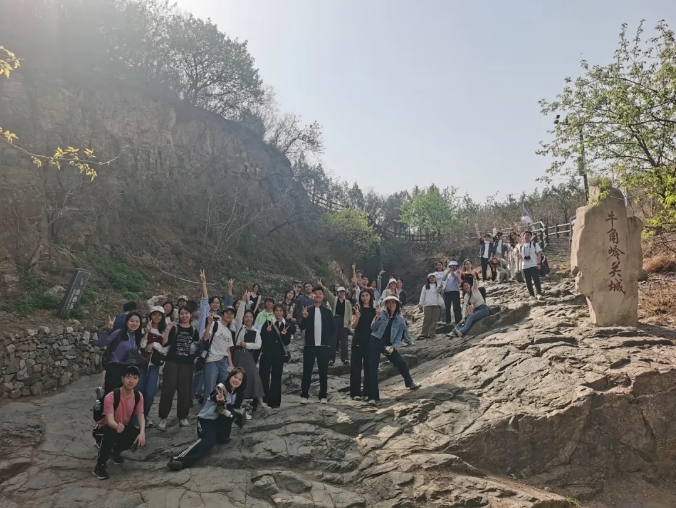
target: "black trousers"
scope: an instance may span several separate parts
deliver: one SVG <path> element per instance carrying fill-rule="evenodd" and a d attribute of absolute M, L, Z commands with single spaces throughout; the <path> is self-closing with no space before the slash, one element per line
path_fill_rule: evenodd
<path fill-rule="evenodd" d="M 489 259 L 482 257 L 481 257 L 482 277 L 482 281 L 487 281 L 487 270 L 489 263 Z"/>
<path fill-rule="evenodd" d="M 384 354 L 387 358 L 397 369 L 404 379 L 406 388 L 414 384 L 408 368 L 404 359 L 396 349 L 389 356 L 385 351 L 385 344 L 375 336 L 371 336 L 369 340 L 369 356 L 368 361 L 369 365 L 368 374 L 368 399 L 378 401 L 379 399 L 378 370 L 380 359 L 380 353 Z"/>
<path fill-rule="evenodd" d="M 264 400 L 270 407 L 278 407 L 281 405 L 282 393 L 282 383 L 284 359 L 283 356 L 272 353 L 263 352 L 260 358 L 259 373 L 263 385 L 264 395 Z"/>
<path fill-rule="evenodd" d="M 228 443 L 234 418 L 219 415 L 217 419 L 213 420 L 198 418 L 197 431 L 199 439 L 180 454 L 172 459 L 182 462 L 183 468 L 189 468 L 197 461 L 209 453 L 215 444 L 223 444 Z"/>
<path fill-rule="evenodd" d="M 139 429 L 128 423 L 121 433 L 107 426 L 94 430 L 94 437 L 100 444 L 97 460 L 97 464 L 105 465 L 110 457 L 111 453 L 115 456 L 119 455 L 121 452 L 129 449 L 139 435 Z"/>
<path fill-rule="evenodd" d="M 309 392 L 315 360 L 318 366 L 320 388 L 319 395 L 319 399 L 327 398 L 328 382 L 328 365 L 330 357 L 330 348 L 326 346 L 305 346 L 303 354 L 303 370 L 301 390 L 301 397 L 305 398 L 309 398 Z"/>
<path fill-rule="evenodd" d="M 450 309 L 453 308 L 453 316 L 456 325 L 461 321 L 462 317 L 462 311 L 459 291 L 448 291 L 444 293 L 444 298 L 446 310 L 445 321 L 447 324 L 451 324 L 451 314 Z"/>
<path fill-rule="evenodd" d="M 350 374 L 350 396 L 353 397 L 367 396 L 368 392 L 368 370 L 369 366 L 368 359 L 370 334 L 354 334 L 352 342 Z M 364 373 L 364 382 L 362 390 L 362 369 Z"/>
<path fill-rule="evenodd" d="M 331 341 L 331 347 L 330 345 L 331 353 L 330 360 L 335 362 L 337 346 L 340 345 L 341 361 L 344 362 L 348 359 L 348 329 L 344 327 L 344 317 L 340 316 L 334 316 L 334 334 Z"/>
<path fill-rule="evenodd" d="M 535 296 L 533 289 L 533 281 L 534 283 L 537 294 L 541 294 L 541 286 L 539 272 L 536 265 L 535 267 L 527 268 L 523 269 L 524 278 L 525 278 L 528 290 L 531 296 Z"/>

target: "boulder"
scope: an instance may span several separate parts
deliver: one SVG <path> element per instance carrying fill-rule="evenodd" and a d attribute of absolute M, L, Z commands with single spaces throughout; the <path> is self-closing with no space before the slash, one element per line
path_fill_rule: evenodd
<path fill-rule="evenodd" d="M 571 255 L 571 270 L 576 279 L 577 288 L 587 299 L 592 324 L 596 326 L 636 325 L 638 321 L 638 278 L 643 265 L 641 245 L 642 222 L 637 217 L 628 217 L 623 194 L 617 189 L 611 188 L 603 192 L 597 187 L 590 187 L 590 205 L 578 208 L 573 233 Z"/>

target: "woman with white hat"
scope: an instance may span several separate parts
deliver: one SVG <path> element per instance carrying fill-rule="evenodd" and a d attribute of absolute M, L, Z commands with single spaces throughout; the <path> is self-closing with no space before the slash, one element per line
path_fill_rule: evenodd
<path fill-rule="evenodd" d="M 144 413 L 146 424 L 146 428 L 151 428 L 155 426 L 148 416 L 157 392 L 160 369 L 164 362 L 168 348 L 162 347 L 163 335 L 167 326 L 166 324 L 164 308 L 160 306 L 155 306 L 150 311 L 143 337 L 140 344 L 140 348 L 145 360 L 144 366 L 140 366 L 140 377 L 136 389 L 143 394 L 144 406 Z"/>
<path fill-rule="evenodd" d="M 381 299 L 381 305 L 384 306 L 384 301 L 387 296 L 394 295 L 392 296 L 397 296 L 397 280 L 394 278 L 390 278 L 386 289 L 382 292 Z"/>
<path fill-rule="evenodd" d="M 420 338 L 429 338 L 435 335 L 437 323 L 440 315 L 443 298 L 441 294 L 442 287 L 438 285 L 435 273 L 430 273 L 427 278 L 427 284 L 423 286 L 420 297 L 419 303 L 419 307 L 423 310 L 424 314 L 423 325 Z"/>
<path fill-rule="evenodd" d="M 404 379 L 406 387 L 410 390 L 416 390 L 421 387 L 413 382 L 408 368 L 403 358 L 397 350 L 407 332 L 405 320 L 401 313 L 401 305 L 399 299 L 392 295 L 385 298 L 385 309 L 378 313 L 371 326 L 372 330 L 369 342 L 367 379 L 368 403 L 375 406 L 379 400 L 378 371 L 381 353 L 385 355 L 388 359 L 398 370 Z"/>

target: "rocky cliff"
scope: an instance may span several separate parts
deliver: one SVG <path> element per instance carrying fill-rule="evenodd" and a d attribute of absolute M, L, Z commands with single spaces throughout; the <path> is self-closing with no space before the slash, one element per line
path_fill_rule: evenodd
<path fill-rule="evenodd" d="M 305 192 L 294 179 L 288 160 L 253 133 L 238 124 L 196 108 L 189 107 L 147 83 L 137 83 L 132 77 L 103 71 L 87 74 L 71 68 L 64 70 L 26 63 L 8 79 L 0 79 L 0 125 L 19 134 L 21 145 L 33 153 L 53 153 L 56 146 L 93 147 L 97 161 L 112 161 L 97 169 L 98 177 L 91 182 L 67 165 L 60 171 L 53 167 L 34 168 L 26 155 L 0 146 L 0 220 L 6 227 L 0 228 L 0 244 L 4 249 L 2 270 L 12 273 L 11 260 L 23 267 L 37 265 L 53 269 L 55 263 L 66 265 L 73 260 L 60 256 L 55 244 L 86 257 L 110 254 L 123 259 L 140 258 L 147 264 L 174 264 L 189 266 L 199 258 L 212 265 L 226 263 L 235 268 L 242 256 L 252 256 L 257 263 L 281 259 L 297 266 L 299 259 L 285 251 L 272 255 L 271 243 L 283 237 L 304 245 L 298 229 L 279 227 L 292 217 L 308 217 Z"/>
<path fill-rule="evenodd" d="M 545 284 L 547 299 L 529 304 L 519 303 L 526 291 L 520 284 L 489 285 L 491 313 L 462 340 L 444 333 L 401 350 L 421 390 L 408 393 L 394 367 L 381 362 L 381 405 L 376 409 L 348 398 L 348 366 L 334 366 L 329 379 L 330 404 L 298 405 L 301 359 L 297 343 L 292 343 L 292 360 L 285 375 L 286 389 L 282 408 L 258 414 L 240 431 L 235 431 L 229 444 L 216 448 L 203 464 L 176 474 L 165 470 L 167 458 L 195 439 L 194 427 L 181 429 L 173 419 L 167 432 L 149 431 L 147 449 L 129 455 L 123 467 L 113 469 L 111 482 L 99 482 L 90 476 L 96 450 L 90 436 L 93 377 L 80 379 L 60 393 L 40 401 L 15 401 L 0 408 L 1 447 L 0 494 L 9 506 L 117 506 L 356 507 L 468 506 L 485 507 L 673 507 L 676 503 L 673 484 L 676 401 L 673 394 L 676 360 L 673 331 L 651 326 L 591 328 L 584 299 L 574 292 L 572 280 Z M 414 334 L 420 329 L 420 314 L 409 311 Z"/>

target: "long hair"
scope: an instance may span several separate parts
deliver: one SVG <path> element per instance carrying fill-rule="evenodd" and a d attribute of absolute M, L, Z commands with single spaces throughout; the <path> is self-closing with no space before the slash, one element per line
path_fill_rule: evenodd
<path fill-rule="evenodd" d="M 401 306 L 400 302 L 395 301 L 396 306 L 395 310 L 393 314 L 390 314 L 390 312 L 386 304 L 386 307 L 385 307 L 387 315 L 391 318 L 395 317 L 396 315 L 400 314 L 401 310 Z"/>
<path fill-rule="evenodd" d="M 361 291 L 359 297 L 359 302 L 360 309 L 369 308 L 374 308 L 374 294 L 371 288 L 369 288 Z M 366 292 L 369 296 L 369 306 L 365 307 L 361 299 L 361 295 Z"/>
<path fill-rule="evenodd" d="M 135 341 L 137 345 L 140 345 L 143 336 L 141 323 L 142 325 L 142 319 L 143 319 L 140 313 L 136 311 L 133 311 L 126 315 L 124 330 L 125 333 L 129 334 L 128 323 L 131 317 L 136 316 L 139 320 L 139 328 L 134 332 L 135 336 Z"/>
<path fill-rule="evenodd" d="M 239 367 L 235 367 L 230 372 L 226 378 L 224 382 L 226 389 L 232 393 L 237 394 L 244 391 L 246 384 L 246 375 L 244 369 Z M 237 389 L 233 390 L 230 381 L 232 377 L 238 373 L 242 373 L 242 383 Z"/>
<path fill-rule="evenodd" d="M 162 318 L 158 324 L 156 329 L 161 333 L 159 334 L 163 334 L 166 328 L 166 321 L 164 313 L 163 312 Z M 147 328 L 149 329 L 152 325 L 152 321 L 151 317 L 152 313 L 150 313 L 147 318 Z"/>
<path fill-rule="evenodd" d="M 432 274 L 427 277 L 427 281 L 426 286 L 425 286 L 427 290 L 430 290 L 430 277 L 435 276 Z M 435 278 L 435 286 L 439 287 L 436 281 L 436 275 Z"/>
<path fill-rule="evenodd" d="M 166 317 L 167 316 L 172 317 L 175 309 L 174 303 L 166 301 L 162 306 L 164 310 L 164 306 L 168 304 L 171 305 L 171 309 L 168 314 L 165 309 L 164 313 Z"/>

